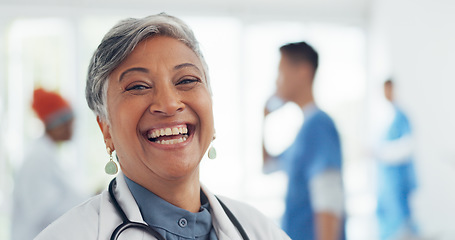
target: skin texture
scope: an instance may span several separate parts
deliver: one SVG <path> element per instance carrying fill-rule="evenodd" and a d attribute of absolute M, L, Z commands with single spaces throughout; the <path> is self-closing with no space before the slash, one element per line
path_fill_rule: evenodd
<path fill-rule="evenodd" d="M 156 36 L 140 42 L 132 53 L 110 74 L 107 95 L 107 104 L 109 123 L 97 118 L 107 146 L 116 151 L 122 171 L 129 178 L 174 205 L 192 212 L 197 212 L 200 207 L 200 201 L 199 164 L 214 135 L 214 128 L 211 96 L 207 87 L 206 80 L 201 62 L 193 51 L 181 42 L 170 37 Z M 189 133 L 188 140 L 182 143 L 170 145 L 162 145 L 148 140 L 147 135 L 151 130 L 161 128 L 188 125 Z"/>
<path fill-rule="evenodd" d="M 290 101 L 295 103 L 302 108 L 307 105 L 314 102 L 314 96 L 312 91 L 315 72 L 311 64 L 307 62 L 292 62 L 286 55 L 282 54 L 279 65 L 279 74 L 276 82 L 277 87 L 275 95 L 276 95 L 285 101 Z M 317 240 L 338 240 L 340 235 L 341 221 L 336 215 L 328 212 L 314 212 L 315 216 L 316 234 Z M 274 160 L 272 156 L 268 153 L 263 140 L 263 159 L 265 165 L 269 160 Z M 265 107 L 264 114 L 264 118 L 270 113 Z"/>

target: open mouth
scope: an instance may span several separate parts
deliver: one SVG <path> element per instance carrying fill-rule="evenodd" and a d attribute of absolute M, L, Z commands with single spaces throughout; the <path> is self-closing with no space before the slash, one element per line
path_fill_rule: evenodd
<path fill-rule="evenodd" d="M 186 125 L 180 125 L 178 126 L 170 127 L 153 129 L 147 132 L 147 139 L 152 142 L 165 145 L 178 144 L 187 141 L 190 134 L 189 128 L 192 129 Z"/>

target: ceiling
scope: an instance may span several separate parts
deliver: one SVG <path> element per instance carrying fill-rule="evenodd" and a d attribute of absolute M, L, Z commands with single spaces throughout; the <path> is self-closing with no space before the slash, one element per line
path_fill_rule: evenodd
<path fill-rule="evenodd" d="M 104 14 L 121 13 L 148 14 L 160 12 L 167 12 L 172 14 L 199 15 L 236 16 L 246 20 L 281 19 L 294 20 L 317 21 L 342 22 L 354 24 L 363 24 L 367 18 L 370 2 L 371 0 L 231 0 L 227 1 L 211 0 L 194 0 L 190 1 L 186 0 L 127 0 L 21 0 L 0 0 L 0 12 L 2 16 L 23 15 L 96 14 Z"/>

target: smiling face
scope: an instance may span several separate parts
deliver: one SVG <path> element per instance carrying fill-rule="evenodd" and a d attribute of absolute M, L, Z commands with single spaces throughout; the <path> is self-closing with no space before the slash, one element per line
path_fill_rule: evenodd
<path fill-rule="evenodd" d="M 122 170 L 127 177 L 140 184 L 152 181 L 168 181 L 192 179 L 199 182 L 198 166 L 214 135 L 214 128 L 211 96 L 207 86 L 202 64 L 194 52 L 183 43 L 175 39 L 162 36 L 156 36 L 140 42 L 132 53 L 109 75 L 109 83 L 107 93 L 107 105 L 109 124 L 99 120 L 100 125 L 107 145 L 116 150 Z"/>

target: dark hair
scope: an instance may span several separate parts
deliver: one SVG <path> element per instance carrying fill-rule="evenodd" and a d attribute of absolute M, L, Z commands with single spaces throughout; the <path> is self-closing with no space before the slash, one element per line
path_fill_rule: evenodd
<path fill-rule="evenodd" d="M 291 61 L 296 62 L 300 62 L 304 61 L 310 63 L 314 68 L 315 73 L 318 67 L 318 53 L 314 50 L 315 49 L 305 42 L 301 42 L 290 43 L 280 47 L 280 52 L 290 58 Z"/>
<path fill-rule="evenodd" d="M 392 78 L 387 79 L 384 83 L 384 85 L 393 85 L 393 81 Z"/>

